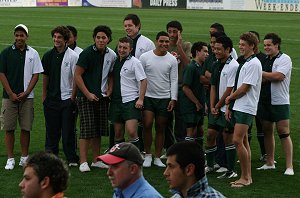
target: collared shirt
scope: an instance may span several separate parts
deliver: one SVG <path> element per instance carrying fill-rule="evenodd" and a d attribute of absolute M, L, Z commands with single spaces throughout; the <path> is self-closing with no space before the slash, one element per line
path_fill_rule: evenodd
<path fill-rule="evenodd" d="M 224 198 L 225 196 L 220 193 L 213 188 L 208 185 L 208 181 L 206 176 L 205 176 L 189 188 L 187 192 L 187 197 L 185 198 Z M 171 190 L 171 191 L 174 195 L 173 194 L 172 198 L 182 198 L 183 196 L 179 191 L 175 190 Z"/>
<path fill-rule="evenodd" d="M 155 198 L 162 198 L 162 196 L 145 180 L 143 176 L 142 176 L 138 179 L 128 187 L 126 189 L 122 190 L 118 188 L 114 189 L 114 191 L 113 198 Z"/>

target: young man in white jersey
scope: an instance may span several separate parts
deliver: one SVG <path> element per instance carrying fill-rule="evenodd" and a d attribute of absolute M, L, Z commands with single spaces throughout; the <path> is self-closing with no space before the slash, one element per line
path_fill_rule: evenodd
<path fill-rule="evenodd" d="M 245 63 L 241 63 L 239 66 L 236 74 L 235 83 L 232 93 L 226 98 L 225 103 L 231 105 L 226 110 L 225 116 L 228 121 L 232 119 L 235 123 L 234 128 L 233 141 L 236 147 L 237 153 L 240 161 L 241 171 L 241 175 L 239 179 L 231 183 L 231 187 L 237 188 L 247 186 L 252 183 L 251 168 L 251 152 L 250 147 L 248 141 L 248 129 L 251 124 L 253 119 L 256 114 L 260 91 L 261 87 L 262 75 L 262 69 L 261 64 L 254 52 L 254 51 L 258 44 L 258 40 L 256 36 L 249 32 L 241 34 L 239 45 L 241 55 L 243 55 L 246 60 Z"/>
<path fill-rule="evenodd" d="M 280 51 L 281 38 L 276 33 L 270 33 L 264 36 L 264 47 L 265 51 L 268 56 L 263 68 L 263 80 L 268 86 L 266 92 L 268 95 L 263 104 L 259 106 L 260 111 L 258 115 L 262 121 L 262 125 L 265 136 L 265 146 L 267 157 L 266 164 L 257 169 L 260 170 L 275 169 L 274 158 L 275 143 L 274 136 L 274 122 L 276 125 L 277 130 L 286 158 L 286 170 L 283 175 L 294 175 L 292 160 L 293 156 L 293 147 L 291 137 L 290 138 L 289 119 L 290 114 L 289 87 L 291 78 L 292 64 L 290 57 Z"/>
<path fill-rule="evenodd" d="M 160 167 L 166 167 L 161 161 L 160 158 L 164 142 L 164 132 L 168 122 L 168 118 L 173 110 L 176 104 L 178 88 L 178 64 L 176 58 L 171 54 L 168 51 L 170 40 L 168 33 L 162 31 L 157 34 L 156 39 L 156 49 L 145 53 L 140 58 L 140 59 L 147 77 L 147 88 L 145 96 L 143 116 L 144 136 L 144 144 L 146 153 L 143 165 L 145 167 L 150 167 L 152 160 L 151 150 L 152 138 L 152 125 L 155 118 L 155 127 L 156 131 L 155 144 L 155 155 L 154 164 Z"/>

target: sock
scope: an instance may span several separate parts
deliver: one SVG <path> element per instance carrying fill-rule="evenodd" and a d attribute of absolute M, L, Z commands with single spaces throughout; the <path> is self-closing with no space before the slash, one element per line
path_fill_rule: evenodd
<path fill-rule="evenodd" d="M 139 137 L 137 137 L 134 139 L 128 141 L 133 144 L 138 148 L 139 148 L 140 152 L 141 150 L 142 152 L 140 144 L 140 140 Z"/>
<path fill-rule="evenodd" d="M 214 146 L 210 147 L 206 147 L 206 149 L 205 154 L 206 152 L 207 166 L 209 167 L 213 167 L 215 162 L 215 155 L 217 150 L 217 146 Z"/>
<path fill-rule="evenodd" d="M 115 143 L 115 138 L 114 140 L 115 137 L 114 126 L 111 122 L 109 125 L 109 148 L 112 148 L 113 147 Z"/>
<path fill-rule="evenodd" d="M 123 139 L 117 140 L 115 140 L 115 144 L 118 144 L 126 141 L 125 140 L 123 137 Z"/>
<path fill-rule="evenodd" d="M 185 138 L 186 141 L 195 141 L 195 138 L 187 136 Z"/>
<path fill-rule="evenodd" d="M 144 147 L 143 134 L 143 127 L 141 123 L 140 122 L 138 126 L 138 130 L 139 144 L 141 146 L 137 147 L 141 150 L 139 151 L 144 151 Z"/>
<path fill-rule="evenodd" d="M 196 140 L 195 141 L 199 144 L 202 149 L 203 147 L 203 137 L 198 137 L 194 139 Z"/>
<path fill-rule="evenodd" d="M 229 171 L 233 171 L 235 166 L 236 156 L 236 149 L 234 144 L 229 144 L 231 145 L 226 145 L 225 150 L 227 162 L 227 168 Z"/>
<path fill-rule="evenodd" d="M 264 133 L 260 132 L 257 132 L 257 140 L 258 140 L 261 152 L 261 154 L 262 156 L 266 154 L 264 142 Z"/>

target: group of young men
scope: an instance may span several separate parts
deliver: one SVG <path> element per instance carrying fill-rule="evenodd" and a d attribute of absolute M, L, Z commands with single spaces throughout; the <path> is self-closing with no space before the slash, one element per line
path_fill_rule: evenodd
<path fill-rule="evenodd" d="M 88 150 L 91 145 L 93 156 L 91 167 L 108 168 L 107 164 L 96 160 L 100 154 L 101 136 L 108 133 L 108 120 L 112 122 L 114 144 L 124 142 L 124 131 L 128 132 L 128 141 L 137 146 L 141 152 L 145 151 L 143 167 L 150 167 L 152 163 L 151 145 L 153 124 L 155 123 L 155 151 L 153 164 L 160 167 L 167 167 L 161 160 L 163 148 L 167 149 L 177 141 L 194 141 L 203 146 L 203 125 L 204 115 L 208 113 L 208 128 L 206 148 L 207 160 L 207 173 L 215 170 L 218 134 L 221 134 L 225 145 L 225 160 L 226 172 L 218 178 L 229 178 L 238 177 L 234 170 L 236 152 L 241 166 L 241 178 L 231 184 L 232 187 L 242 187 L 252 184 L 251 169 L 251 152 L 248 140 L 248 132 L 254 116 L 261 125 L 261 130 L 264 134 L 266 163 L 258 170 L 275 169 L 274 158 L 274 122 L 282 143 L 286 159 L 286 168 L 285 175 L 293 175 L 292 154 L 292 144 L 289 128 L 289 88 L 292 65 L 290 57 L 280 51 L 281 39 L 276 33 L 269 33 L 264 38 L 265 55 L 258 56 L 259 36 L 252 32 L 242 33 L 239 42 L 240 56 L 238 60 L 232 41 L 225 33 L 222 24 L 213 24 L 210 29 L 210 46 L 203 42 L 190 43 L 183 40 L 182 35 L 183 28 L 179 21 L 171 21 L 166 26 L 166 31 L 158 32 L 154 43 L 148 38 L 141 34 L 141 22 L 136 14 L 128 14 L 123 21 L 126 35 L 119 39 L 115 52 L 107 46 L 112 39 L 112 31 L 108 26 L 102 25 L 95 27 L 93 34 L 94 43 L 83 50 L 76 46 L 77 31 L 74 27 L 58 26 L 51 31 L 54 47 L 45 53 L 41 62 L 37 52 L 25 43 L 28 37 L 28 28 L 21 23 L 14 28 L 15 43 L 2 51 L 0 61 L 0 78 L 3 86 L 2 115 L 2 127 L 6 131 L 5 140 L 8 158 L 5 170 L 14 169 L 15 161 L 13 152 L 14 134 L 18 117 L 21 130 L 21 157 L 19 165 L 23 166 L 27 159 L 31 128 L 33 120 L 33 89 L 37 82 L 39 73 L 43 73 L 43 102 L 46 130 L 45 150 L 58 155 L 60 138 L 62 137 L 63 149 L 70 167 L 79 165 L 80 172 L 91 171 L 88 162 Z M 80 125 L 79 147 L 80 155 L 76 155 L 76 136 L 75 132 L 77 111 L 79 115 Z M 138 125 L 142 125 L 143 133 L 138 132 Z"/>

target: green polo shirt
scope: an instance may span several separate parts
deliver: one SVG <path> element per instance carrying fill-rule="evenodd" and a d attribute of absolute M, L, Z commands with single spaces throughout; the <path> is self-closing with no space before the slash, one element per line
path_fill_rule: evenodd
<path fill-rule="evenodd" d="M 0 57 L 0 72 L 4 74 L 6 77 L 10 86 L 10 87 L 15 94 L 18 94 L 24 92 L 24 68 L 25 62 L 26 50 L 28 50 L 27 46 L 26 45 L 25 50 L 21 51 L 21 50 L 16 48 L 15 44 L 9 47 L 8 47 L 1 52 Z M 3 87 L 3 98 L 9 98 L 9 97 L 5 89 Z"/>
<path fill-rule="evenodd" d="M 263 82 L 261 86 L 261 89 L 259 101 L 260 104 L 271 104 L 271 81 L 265 81 L 267 82 Z M 268 56 L 265 60 L 263 65 L 262 66 L 263 71 L 268 72 L 272 72 L 272 68 L 273 64 L 277 57 L 278 56 L 276 56 L 271 59 Z"/>
<path fill-rule="evenodd" d="M 191 89 L 194 95 L 204 107 L 205 101 L 205 93 L 203 84 L 200 83 L 200 77 L 203 73 L 204 67 L 200 65 L 194 60 L 192 60 L 192 62 L 184 69 L 183 76 L 183 86 L 186 85 Z M 185 108 L 182 108 L 182 113 L 192 113 L 196 111 L 196 105 L 184 94 L 182 94 L 181 100 L 182 102 L 182 106 Z"/>
<path fill-rule="evenodd" d="M 120 73 L 122 68 L 124 64 L 127 59 L 128 58 L 123 58 L 121 61 L 119 56 L 118 56 L 113 67 L 113 89 L 111 98 L 113 102 L 122 102 L 121 89 L 120 80 Z"/>
<path fill-rule="evenodd" d="M 48 76 L 49 82 L 48 80 L 47 93 L 47 97 L 51 100 L 60 101 L 61 99 L 61 88 L 60 90 L 61 82 L 61 67 L 65 52 L 65 51 L 62 53 L 58 53 L 56 49 L 54 48 L 45 53 L 42 59 L 42 63 L 44 71 L 43 74 L 47 76 Z"/>
<path fill-rule="evenodd" d="M 218 102 L 219 100 L 219 90 L 220 78 L 222 70 L 225 64 L 225 63 L 226 62 L 222 63 L 219 61 L 218 61 L 214 64 L 214 68 L 213 68 L 211 77 L 210 84 L 215 86 L 216 96 L 215 101 Z M 231 62 L 231 59 L 230 60 Z"/>
<path fill-rule="evenodd" d="M 95 45 L 93 44 L 82 51 L 80 55 L 78 60 L 77 65 L 85 69 L 85 72 L 83 73 L 82 78 L 86 87 L 89 91 L 90 92 L 94 94 L 99 98 L 103 97 L 102 96 L 101 92 L 102 74 L 103 65 L 104 61 L 104 57 L 105 53 L 101 54 L 100 53 L 97 49 Z M 78 90 L 77 95 L 79 97 L 85 97 L 81 90 Z M 106 50 L 103 51 L 106 52 Z"/>

